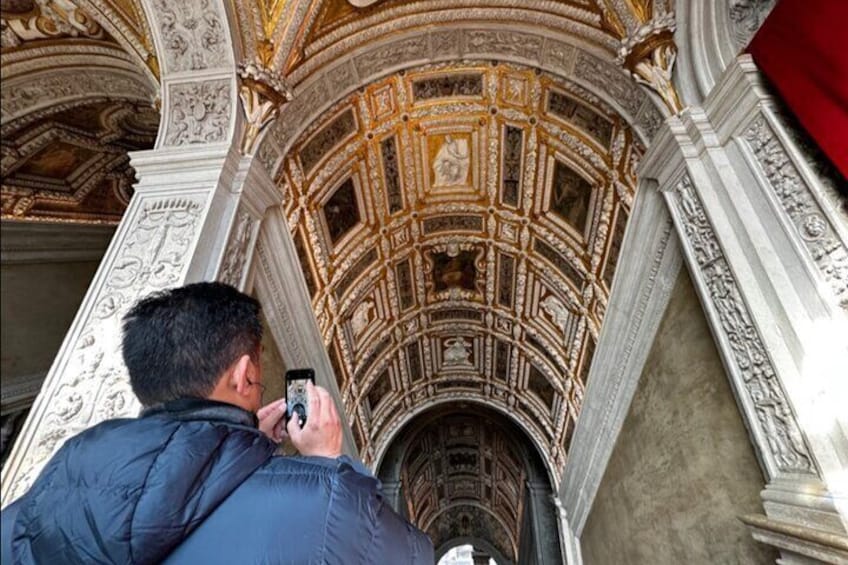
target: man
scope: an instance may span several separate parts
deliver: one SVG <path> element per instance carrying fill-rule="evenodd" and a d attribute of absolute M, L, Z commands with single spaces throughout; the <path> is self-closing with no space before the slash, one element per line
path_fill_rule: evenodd
<path fill-rule="evenodd" d="M 49 462 L 28 493 L 2 512 L 2 563 L 346 563 L 434 563 L 432 544 L 426 536 L 401 518 L 382 500 L 377 480 L 341 453 L 341 424 L 331 397 L 322 387 L 308 386 L 310 413 L 302 430 L 294 417 L 285 425 L 285 400 L 280 400 L 260 409 L 263 386 L 259 359 L 261 332 L 258 301 L 220 283 L 199 283 L 155 294 L 139 302 L 124 318 L 123 354 L 133 390 L 145 408 L 139 418 L 108 420 L 68 440 Z M 303 457 L 273 457 L 278 443 L 287 435 Z"/>

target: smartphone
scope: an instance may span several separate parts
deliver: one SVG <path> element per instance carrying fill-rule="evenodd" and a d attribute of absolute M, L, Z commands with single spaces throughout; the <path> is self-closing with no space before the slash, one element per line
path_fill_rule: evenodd
<path fill-rule="evenodd" d="M 298 419 L 298 423 L 301 428 L 305 425 L 309 414 L 309 405 L 306 386 L 308 381 L 315 383 L 315 377 L 314 370 L 310 368 L 304 369 L 296 369 L 288 370 L 285 374 L 285 385 L 287 416 L 287 422 L 295 415 Z"/>

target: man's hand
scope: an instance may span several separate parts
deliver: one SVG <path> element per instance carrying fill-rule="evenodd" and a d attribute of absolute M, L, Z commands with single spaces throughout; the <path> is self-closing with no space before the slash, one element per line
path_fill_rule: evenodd
<path fill-rule="evenodd" d="M 266 434 L 273 442 L 280 444 L 286 437 L 285 425 L 286 407 L 286 403 L 285 398 L 272 402 L 258 410 L 257 417 L 259 421 L 259 430 Z"/>
<path fill-rule="evenodd" d="M 292 443 L 301 455 L 335 458 L 341 455 L 342 437 L 341 423 L 334 403 L 328 392 L 323 388 L 307 382 L 307 393 L 309 404 L 309 411 L 305 427 L 301 428 L 296 417 L 292 417 L 286 427 Z M 285 403 L 282 410 L 285 412 Z"/>

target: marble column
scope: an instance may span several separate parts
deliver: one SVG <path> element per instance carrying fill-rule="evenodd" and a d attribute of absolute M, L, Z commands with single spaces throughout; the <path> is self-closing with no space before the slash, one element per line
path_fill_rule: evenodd
<path fill-rule="evenodd" d="M 780 549 L 783 563 L 805 563 L 814 558 L 834 563 L 848 558 L 848 475 L 848 423 L 844 400 L 848 395 L 845 374 L 848 358 L 848 220 L 836 203 L 835 191 L 781 115 L 749 56 L 741 56 L 729 67 L 703 103 L 667 120 L 645 157 L 639 171 L 640 180 L 655 179 L 671 213 L 687 265 L 697 289 L 766 480 L 762 496 L 764 515 L 741 516 L 756 539 Z"/>

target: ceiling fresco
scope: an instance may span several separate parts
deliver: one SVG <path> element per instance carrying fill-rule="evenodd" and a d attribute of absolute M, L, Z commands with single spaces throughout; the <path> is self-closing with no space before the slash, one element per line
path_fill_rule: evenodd
<path fill-rule="evenodd" d="M 603 317 L 635 183 L 633 171 L 643 150 L 630 128 L 613 109 L 580 86 L 519 65 L 470 62 L 421 66 L 378 81 L 339 102 L 299 138 L 283 163 L 277 180 L 317 317 L 360 450 L 367 463 L 377 460 L 393 434 L 415 410 L 456 399 L 478 400 L 513 415 L 536 444 L 554 478 L 561 472 L 585 388 L 588 368 Z"/>

